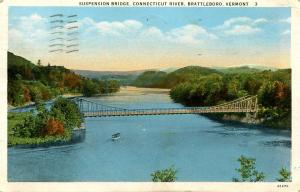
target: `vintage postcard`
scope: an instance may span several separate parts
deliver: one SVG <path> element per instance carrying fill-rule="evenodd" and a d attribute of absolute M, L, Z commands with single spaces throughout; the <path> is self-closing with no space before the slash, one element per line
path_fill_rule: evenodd
<path fill-rule="evenodd" d="M 0 191 L 197 191 L 282 191 L 295 192 L 300 190 L 300 133 L 299 129 L 300 69 L 300 1 L 263 1 L 188 1 L 138 1 L 85 1 L 36 1 L 5 0 L 0 2 L 1 28 L 1 131 L 1 176 Z"/>

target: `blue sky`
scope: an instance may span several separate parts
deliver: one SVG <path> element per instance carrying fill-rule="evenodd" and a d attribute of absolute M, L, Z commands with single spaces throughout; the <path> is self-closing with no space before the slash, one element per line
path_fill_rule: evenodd
<path fill-rule="evenodd" d="M 9 7 L 9 50 L 35 61 L 40 58 L 46 63 L 50 62 L 57 65 L 64 65 L 70 68 L 98 70 L 114 70 L 159 69 L 173 67 L 183 67 L 189 65 L 198 65 L 210 67 L 220 67 L 244 65 L 259 65 L 282 68 L 289 67 L 290 37 L 290 8 L 102 8 L 52 7 Z M 80 51 L 72 55 L 68 54 L 48 54 L 50 22 L 49 16 L 57 13 L 62 13 L 66 15 L 77 14 L 80 27 L 79 33 L 80 45 Z"/>

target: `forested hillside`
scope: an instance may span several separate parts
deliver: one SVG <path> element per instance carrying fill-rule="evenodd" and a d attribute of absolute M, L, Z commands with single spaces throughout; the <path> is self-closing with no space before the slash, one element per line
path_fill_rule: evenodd
<path fill-rule="evenodd" d="M 216 70 L 212 69 L 203 67 L 193 66 L 189 66 L 174 71 L 170 73 L 168 73 L 160 71 L 147 71 L 142 74 L 134 81 L 133 85 L 139 87 L 149 87 L 156 88 L 154 87 L 163 88 L 171 88 L 181 83 L 200 76 L 203 76 L 214 73 L 219 74 L 221 73 Z"/>
<path fill-rule="evenodd" d="M 265 124 L 270 126 L 290 128 L 291 124 L 291 69 L 283 69 L 275 71 L 267 70 L 264 71 L 251 69 L 244 68 L 240 69 L 236 68 L 230 72 L 229 70 L 223 70 L 223 72 L 207 68 L 191 66 L 180 69 L 168 74 L 158 71 L 146 72 L 137 78 L 134 85 L 144 87 L 171 88 L 170 95 L 175 102 L 179 102 L 189 106 L 210 106 L 223 103 L 247 95 L 258 95 L 260 110 L 257 118 L 263 119 Z"/>
<path fill-rule="evenodd" d="M 65 68 L 62 66 L 51 66 L 49 63 L 46 67 L 42 65 L 40 60 L 35 64 L 22 57 L 14 55 L 13 53 L 8 52 L 8 103 L 14 106 L 23 105 L 24 103 L 31 102 L 44 101 L 65 93 L 81 93 L 86 96 L 90 96 L 97 94 L 115 92 L 119 90 L 119 85 L 117 81 L 102 81 L 95 79 L 86 78 L 76 74 L 70 70 Z"/>

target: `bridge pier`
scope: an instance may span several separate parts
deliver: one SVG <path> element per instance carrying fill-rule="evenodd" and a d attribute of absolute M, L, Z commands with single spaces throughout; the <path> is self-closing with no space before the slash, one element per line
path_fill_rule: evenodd
<path fill-rule="evenodd" d="M 252 118 L 251 119 L 253 118 L 254 120 L 257 116 L 257 112 L 247 112 L 246 114 L 246 118 L 248 119 Z"/>

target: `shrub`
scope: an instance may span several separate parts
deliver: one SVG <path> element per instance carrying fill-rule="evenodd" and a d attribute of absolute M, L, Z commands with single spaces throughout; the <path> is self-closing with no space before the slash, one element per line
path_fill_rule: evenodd
<path fill-rule="evenodd" d="M 240 179 L 236 178 L 233 178 L 233 181 L 238 182 L 254 182 L 263 181 L 265 177 L 264 173 L 262 172 L 258 172 L 256 169 L 255 164 L 256 160 L 253 158 L 248 158 L 242 155 L 238 160 L 240 163 L 240 168 L 235 170 L 239 173 L 241 178 Z"/>
<path fill-rule="evenodd" d="M 24 121 L 16 125 L 13 130 L 15 136 L 22 137 L 34 137 L 38 135 L 40 131 L 38 126 L 36 126 L 36 120 L 35 116 L 31 114 L 32 115 L 28 115 L 30 116 L 25 117 Z"/>
<path fill-rule="evenodd" d="M 60 121 L 52 118 L 47 121 L 42 133 L 44 136 L 47 135 L 63 135 L 64 133 L 64 127 L 63 122 Z"/>
<path fill-rule="evenodd" d="M 279 171 L 280 178 L 277 179 L 277 181 L 282 182 L 290 182 L 291 180 L 291 174 L 287 169 L 283 168 Z"/>
<path fill-rule="evenodd" d="M 158 170 L 151 174 L 152 178 L 152 181 L 155 182 L 174 182 L 176 179 L 176 175 L 177 171 L 172 165 L 171 167 L 163 170 Z"/>

